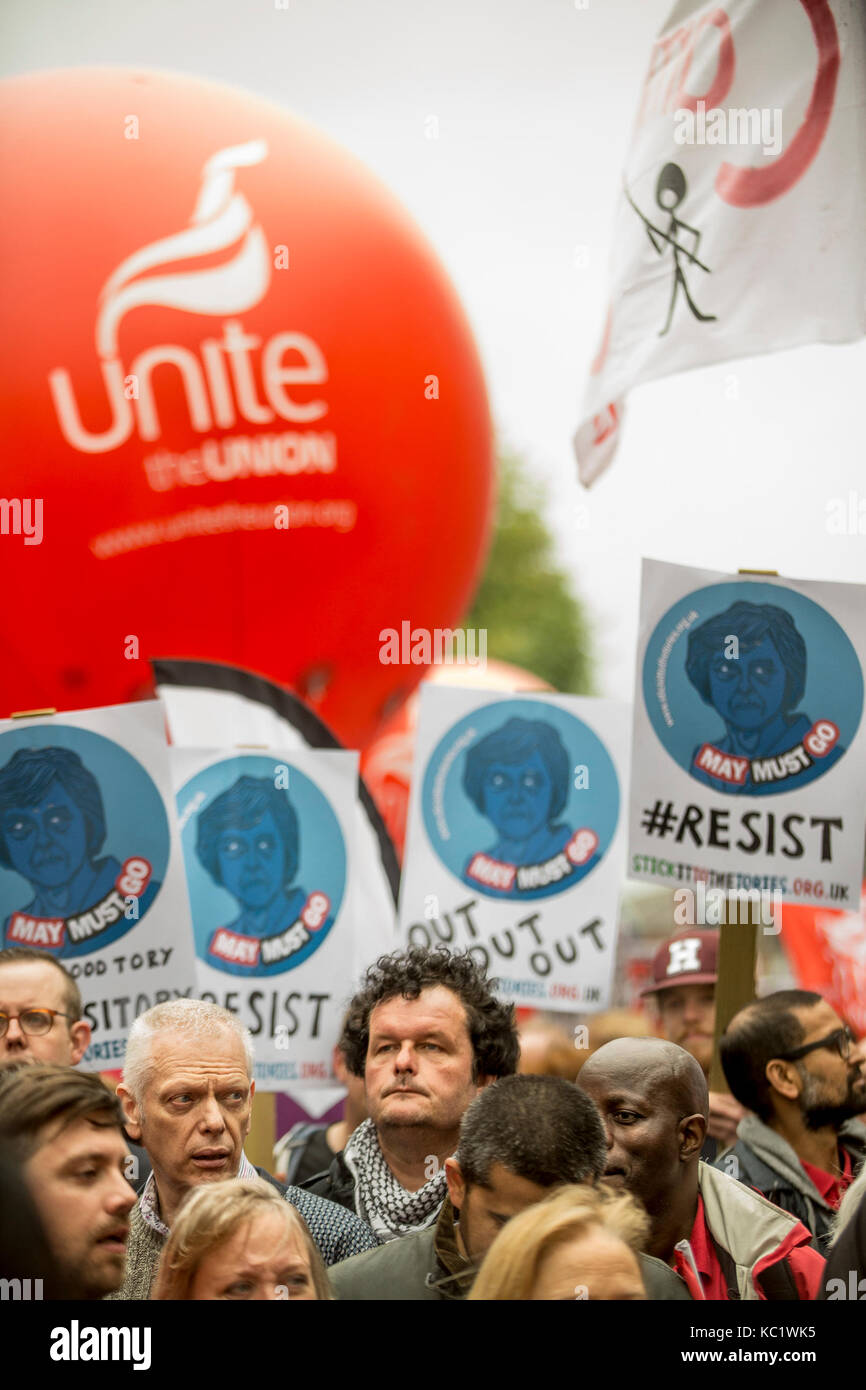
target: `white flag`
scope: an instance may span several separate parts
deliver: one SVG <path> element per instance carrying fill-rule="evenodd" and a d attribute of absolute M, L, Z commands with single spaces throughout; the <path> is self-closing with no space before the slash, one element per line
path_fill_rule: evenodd
<path fill-rule="evenodd" d="M 610 300 L 600 346 L 592 366 L 575 443 L 581 481 L 588 486 L 610 462 L 620 438 L 625 392 L 638 383 L 685 369 L 813 342 L 848 342 L 866 334 L 866 11 L 861 0 L 732 0 L 725 5 L 678 0 L 654 45 L 639 104 L 614 225 Z"/>

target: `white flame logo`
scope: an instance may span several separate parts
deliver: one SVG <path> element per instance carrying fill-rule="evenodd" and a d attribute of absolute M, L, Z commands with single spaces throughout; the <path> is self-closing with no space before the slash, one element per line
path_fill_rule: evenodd
<path fill-rule="evenodd" d="M 270 259 L 264 235 L 246 198 L 234 188 L 235 170 L 260 163 L 269 153 L 265 140 L 257 139 L 218 151 L 203 166 L 199 195 L 187 229 L 147 245 L 126 258 L 107 280 L 100 293 L 95 329 L 96 346 L 111 417 L 108 429 L 92 433 L 82 422 L 68 370 L 59 367 L 48 373 L 48 383 L 62 435 L 73 448 L 85 453 L 103 453 L 122 446 L 137 423 L 140 437 L 147 442 L 157 438 L 161 432 L 151 379 L 156 366 L 168 363 L 181 375 L 193 428 L 199 432 L 210 430 L 214 421 L 225 428 L 234 423 L 235 414 L 225 365 L 230 362 L 242 414 L 256 423 L 273 419 L 273 410 L 255 404 L 247 377 L 250 368 L 243 354 L 260 342 L 231 320 L 224 325 L 223 340 L 202 343 L 202 362 L 185 346 L 159 343 L 140 352 L 127 376 L 118 349 L 119 325 L 132 309 L 148 305 L 214 316 L 243 312 L 262 300 L 270 283 Z M 231 249 L 235 248 L 227 262 L 211 266 L 148 275 L 143 273 Z"/>
<path fill-rule="evenodd" d="M 267 155 L 267 142 L 259 139 L 216 152 L 204 165 L 200 192 L 188 229 L 145 246 L 122 262 L 102 287 L 96 326 L 96 347 L 101 358 L 116 358 L 118 329 L 121 318 L 136 306 L 153 305 L 212 315 L 241 312 L 258 303 L 268 288 L 270 273 L 268 250 L 261 227 L 253 225 L 253 210 L 245 197 L 234 189 L 234 170 L 260 163 Z M 236 255 L 226 264 L 202 270 L 133 279 L 143 272 L 167 263 L 223 251 L 244 237 Z"/>

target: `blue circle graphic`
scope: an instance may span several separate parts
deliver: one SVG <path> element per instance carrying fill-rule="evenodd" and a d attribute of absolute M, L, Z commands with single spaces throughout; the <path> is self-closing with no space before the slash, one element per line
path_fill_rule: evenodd
<path fill-rule="evenodd" d="M 600 739 L 583 721 L 555 704 L 517 698 L 479 707 L 454 724 L 440 740 L 427 763 L 422 790 L 422 812 L 429 841 L 444 865 L 468 887 L 488 898 L 518 901 L 546 898 L 568 890 L 592 872 L 609 847 L 618 823 L 620 794 L 614 763 Z"/>
<path fill-rule="evenodd" d="M 735 581 L 703 587 L 676 601 L 656 626 L 645 649 L 642 673 L 643 698 L 652 727 L 667 752 L 696 782 L 727 795 L 765 796 L 792 791 L 821 777 L 842 758 L 856 734 L 862 716 L 864 681 L 856 651 L 840 624 L 816 602 L 785 586 L 754 581 Z"/>
<path fill-rule="evenodd" d="M 298 967 L 320 947 L 338 917 L 346 888 L 347 854 L 339 821 L 325 794 L 301 769 L 275 755 L 236 756 L 211 765 L 189 779 L 177 796 L 196 951 L 202 962 L 229 974 L 253 977 L 274 975 Z"/>
<path fill-rule="evenodd" d="M 162 799 L 146 769 L 118 743 L 91 731 L 56 723 L 52 718 L 41 725 L 8 730 L 0 736 L 0 913 L 4 946 L 30 946 L 58 959 L 72 959 L 90 954 L 118 940 L 142 920 L 160 892 L 170 853 L 169 825 Z"/>

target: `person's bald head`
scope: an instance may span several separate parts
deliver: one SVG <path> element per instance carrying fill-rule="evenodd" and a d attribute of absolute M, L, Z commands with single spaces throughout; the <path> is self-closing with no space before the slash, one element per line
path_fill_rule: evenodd
<path fill-rule="evenodd" d="M 665 1208 L 672 1190 L 686 1180 L 692 1180 L 706 1131 L 708 1110 L 707 1084 L 699 1063 L 682 1048 L 659 1038 L 622 1038 L 606 1044 L 589 1058 L 579 1073 L 578 1084 L 590 1095 L 601 1113 L 607 1131 L 608 1159 L 604 1177 L 615 1184 L 625 1186 L 643 1201 L 651 1215 Z"/>
<path fill-rule="evenodd" d="M 633 1088 L 644 1089 L 662 1104 L 667 1104 L 680 1115 L 693 1113 L 708 1114 L 708 1087 L 703 1071 L 693 1056 L 681 1047 L 656 1037 L 621 1038 L 604 1045 L 587 1060 L 580 1072 L 580 1083 L 586 1090 L 586 1082 L 594 1078 L 628 1080 Z"/>

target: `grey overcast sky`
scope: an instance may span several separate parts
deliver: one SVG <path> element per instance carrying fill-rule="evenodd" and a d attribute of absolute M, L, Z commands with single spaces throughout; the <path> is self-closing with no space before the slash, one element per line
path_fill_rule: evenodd
<path fill-rule="evenodd" d="M 0 15 L 0 72 L 7 75 L 51 67 L 111 63 L 175 69 L 232 83 L 280 103 L 310 120 L 365 161 L 411 210 L 451 274 L 475 330 L 501 441 L 519 448 L 549 489 L 549 519 L 576 590 L 589 604 L 597 635 L 600 693 L 631 698 L 636 629 L 641 555 L 726 570 L 752 566 L 800 577 L 863 581 L 866 577 L 866 536 L 832 536 L 826 530 L 826 504 L 855 490 L 866 498 L 863 437 L 866 420 L 866 345 L 803 348 L 668 378 L 632 392 L 623 442 L 612 469 L 585 495 L 577 483 L 571 441 L 588 365 L 595 353 L 604 305 L 607 247 L 623 159 L 652 39 L 670 9 L 662 0 L 516 0 L 289 0 L 286 8 L 261 0 L 6 0 Z M 425 119 L 438 118 L 439 139 L 425 138 Z M 584 269 L 574 264 L 577 246 L 586 247 Z"/>

